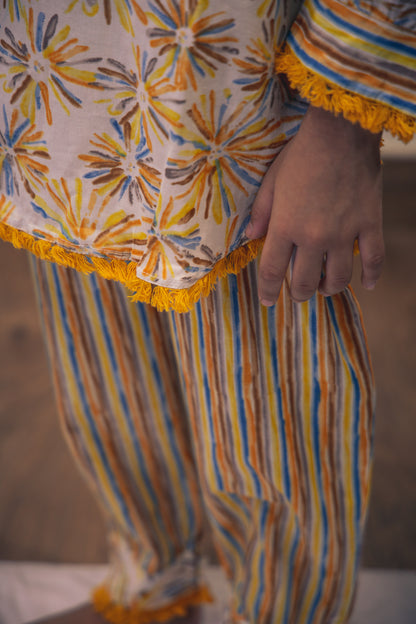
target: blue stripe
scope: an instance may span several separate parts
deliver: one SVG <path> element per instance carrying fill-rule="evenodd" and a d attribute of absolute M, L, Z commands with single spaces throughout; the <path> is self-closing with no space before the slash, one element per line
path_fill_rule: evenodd
<path fill-rule="evenodd" d="M 353 392 L 354 417 L 353 426 L 353 449 L 351 461 L 353 468 L 353 479 L 354 501 L 355 507 L 354 512 L 355 528 L 358 536 L 360 532 L 361 488 L 360 485 L 359 462 L 359 445 L 360 435 L 359 431 L 360 417 L 360 408 L 361 396 L 359 382 L 353 367 L 347 355 L 346 349 L 342 337 L 337 320 L 335 309 L 331 298 L 327 298 L 327 303 L 333 325 L 333 329 L 336 335 L 340 348 L 348 367 L 351 377 Z"/>
<path fill-rule="evenodd" d="M 270 507 L 268 502 L 263 502 L 259 520 L 259 526 L 258 543 L 262 545 L 262 550 L 257 571 L 257 593 L 254 608 L 255 621 L 258 621 L 258 618 L 265 587 L 265 550 L 268 546 L 265 541 L 265 528 Z"/>
<path fill-rule="evenodd" d="M 262 488 L 257 474 L 250 461 L 249 452 L 246 411 L 244 400 L 242 372 L 242 363 L 241 324 L 238 297 L 237 277 L 229 274 L 230 297 L 232 325 L 234 360 L 237 363 L 234 368 L 235 372 L 234 378 L 235 380 L 235 392 L 239 425 L 239 429 L 243 445 L 243 453 L 245 464 L 251 474 L 257 498 L 261 499 L 262 495 Z"/>
<path fill-rule="evenodd" d="M 80 397 L 84 414 L 87 419 L 89 428 L 91 432 L 95 445 L 116 498 L 119 506 L 122 511 L 128 525 L 131 530 L 135 530 L 122 494 L 119 489 L 110 466 L 98 432 L 95 423 L 94 418 L 91 412 L 81 374 L 78 365 L 77 357 L 71 331 L 69 325 L 58 273 L 57 266 L 53 263 L 52 268 L 53 278 L 61 317 L 64 330 L 67 348 Z"/>
<path fill-rule="evenodd" d="M 270 306 L 267 311 L 267 318 L 270 346 L 269 350 L 274 383 L 276 394 L 278 419 L 279 435 L 279 439 L 282 450 L 280 460 L 283 470 L 284 494 L 289 501 L 291 498 L 291 486 L 288 459 L 287 439 L 285 427 L 285 416 L 283 408 L 281 385 L 280 384 L 278 361 L 278 349 L 276 331 L 277 324 L 276 319 L 276 306 Z"/>
<path fill-rule="evenodd" d="M 322 536 L 322 550 L 320 558 L 320 570 L 318 587 L 311 608 L 307 622 L 312 624 L 316 610 L 321 600 L 326 573 L 326 565 L 328 554 L 328 517 L 323 494 L 322 471 L 321 459 L 319 409 L 321 398 L 321 393 L 319 381 L 319 367 L 317 347 L 317 325 L 316 302 L 316 296 L 309 301 L 309 332 L 311 340 L 313 379 L 312 385 L 311 410 L 311 415 L 314 457 L 316 474 L 318 483 L 321 516 Z"/>
<path fill-rule="evenodd" d="M 206 411 L 207 410 L 210 439 L 207 443 L 210 447 L 212 463 L 215 473 L 218 488 L 223 491 L 224 485 L 220 469 L 219 468 L 215 451 L 217 445 L 216 445 L 213 421 L 212 406 L 209 382 L 206 364 L 206 352 L 204 339 L 204 335 L 201 306 L 198 301 L 195 307 L 197 317 L 199 352 L 201 366 L 203 373 L 203 383 Z"/>
<path fill-rule="evenodd" d="M 166 396 L 163 392 L 159 392 L 158 396 L 162 409 L 164 424 L 169 435 L 170 450 L 174 457 L 176 466 L 180 477 L 182 493 L 186 502 L 187 516 L 190 527 L 190 531 L 193 535 L 195 531 L 195 516 L 192 504 L 192 500 L 183 461 L 178 447 L 175 433 Z M 152 335 L 147 316 L 148 308 L 148 304 L 137 303 L 136 306 L 142 325 L 146 343 L 146 350 L 151 358 L 151 366 L 155 382 L 153 387 L 163 389 L 164 385 L 158 362 L 154 350 L 152 340 Z M 152 308 L 151 312 L 156 313 Z"/>
<path fill-rule="evenodd" d="M 228 531 L 216 518 L 211 512 L 210 517 L 211 523 L 215 524 L 218 532 L 223 535 L 227 543 L 227 547 L 230 546 L 237 552 L 238 556 L 237 560 L 244 561 L 245 559 L 245 550 L 240 545 L 233 534 Z M 228 556 L 230 563 L 230 568 L 235 568 L 236 556 L 230 553 Z M 218 497 L 221 507 L 225 507 L 224 501 L 219 497 Z M 213 499 L 217 498 L 214 494 Z"/>
<path fill-rule="evenodd" d="M 414 104 L 401 98 L 367 86 L 362 83 L 347 79 L 341 74 L 329 69 L 320 63 L 314 58 L 307 54 L 296 40 L 293 34 L 289 33 L 287 40 L 293 51 L 308 68 L 344 88 L 357 93 L 365 97 L 373 99 L 381 102 L 408 113 L 414 116 L 416 113 L 416 108 Z"/>
<path fill-rule="evenodd" d="M 119 398 L 126 420 L 133 444 L 135 452 L 140 468 L 141 475 L 151 497 L 154 508 L 160 515 L 160 507 L 157 494 L 154 490 L 147 470 L 146 463 L 143 457 L 136 431 L 132 419 L 126 397 L 124 392 L 119 370 L 111 338 L 107 324 L 96 275 L 92 273 L 91 278 L 91 283 L 95 301 L 106 346 L 108 355 L 112 366 L 112 370 Z"/>
<path fill-rule="evenodd" d="M 378 46 L 384 48 L 383 52 L 388 49 L 401 53 L 408 54 L 411 58 L 416 58 L 415 48 L 372 33 L 364 29 L 354 25 L 345 20 L 328 8 L 323 6 L 320 0 L 314 0 L 315 8 L 330 21 L 338 25 L 346 33 L 351 32 L 358 38 L 364 41 L 368 41 Z M 312 23 L 314 22 L 313 17 L 311 17 Z"/>
<path fill-rule="evenodd" d="M 293 578 L 295 567 L 294 563 L 296 554 L 300 539 L 300 533 L 298 521 L 297 516 L 294 516 L 296 523 L 296 530 L 293 536 L 293 541 L 289 557 L 288 567 L 287 568 L 288 572 L 286 600 L 285 610 L 283 618 L 282 624 L 289 624 L 289 618 L 290 614 L 289 610 L 291 605 Z"/>

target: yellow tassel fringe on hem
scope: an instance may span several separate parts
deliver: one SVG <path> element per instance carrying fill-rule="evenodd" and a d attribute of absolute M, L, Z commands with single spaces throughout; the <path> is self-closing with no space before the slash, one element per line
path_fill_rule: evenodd
<path fill-rule="evenodd" d="M 275 68 L 278 73 L 283 73 L 288 77 L 290 86 L 298 91 L 300 95 L 313 105 L 333 113 L 340 114 L 351 122 L 358 123 L 364 128 L 374 133 L 380 132 L 384 129 L 401 139 L 405 144 L 411 140 L 416 131 L 416 119 L 387 105 L 345 89 L 329 81 L 325 78 L 313 72 L 303 64 L 287 45 L 282 53 L 278 54 L 276 59 Z"/>
<path fill-rule="evenodd" d="M 200 587 L 177 599 L 170 604 L 157 610 L 145 610 L 139 600 L 128 607 L 122 605 L 118 605 L 113 602 L 109 593 L 105 586 L 101 586 L 94 591 L 92 596 L 94 609 L 106 619 L 113 624 L 152 624 L 160 622 L 167 622 L 175 617 L 181 617 L 186 616 L 190 608 L 208 602 L 214 602 L 209 590 L 205 587 Z"/>
<path fill-rule="evenodd" d="M 258 255 L 263 245 L 264 239 L 253 240 L 241 247 L 235 250 L 215 264 L 209 273 L 187 289 L 175 289 L 154 285 L 137 277 L 136 272 L 136 265 L 135 261 L 127 262 L 117 259 L 106 259 L 89 256 L 66 250 L 58 245 L 42 240 L 6 224 L 0 222 L 0 239 L 12 243 L 14 247 L 26 249 L 41 259 L 51 261 L 88 274 L 94 272 L 106 279 L 110 279 L 120 282 L 133 292 L 131 299 L 155 306 L 159 311 L 173 310 L 179 312 L 187 312 L 203 296 L 208 296 L 219 279 L 230 273 L 236 274 Z"/>

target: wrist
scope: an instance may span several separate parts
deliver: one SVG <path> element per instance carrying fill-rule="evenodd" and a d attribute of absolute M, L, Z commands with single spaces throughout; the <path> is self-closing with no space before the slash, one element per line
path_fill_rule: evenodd
<path fill-rule="evenodd" d="M 357 148 L 373 153 L 379 157 L 382 132 L 374 133 L 364 128 L 358 123 L 353 123 L 344 118 L 342 115 L 337 115 L 318 107 L 309 106 L 302 125 L 304 129 L 318 138 L 325 141 L 330 140 L 334 147 L 346 146 L 348 149 Z"/>

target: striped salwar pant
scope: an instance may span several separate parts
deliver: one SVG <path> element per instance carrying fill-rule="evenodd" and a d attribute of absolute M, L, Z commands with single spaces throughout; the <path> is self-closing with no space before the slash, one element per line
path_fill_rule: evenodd
<path fill-rule="evenodd" d="M 63 428 L 74 456 L 99 499 L 111 529 L 112 565 L 108 582 L 95 593 L 95 605 L 111 622 L 158 622 L 207 597 L 198 574 L 202 535 L 209 526 L 220 562 L 232 585 L 230 621 L 254 624 L 322 624 L 347 622 L 353 603 L 365 517 L 368 504 L 372 454 L 373 380 L 359 309 L 350 288 L 330 299 L 317 295 L 302 305 L 291 301 L 286 282 L 276 306 L 267 309 L 258 304 L 255 261 L 239 273 L 222 279 L 210 296 L 201 300 L 190 313 L 160 313 L 150 306 L 131 302 L 122 285 L 92 275 L 88 276 L 34 259 L 34 270 Z"/>

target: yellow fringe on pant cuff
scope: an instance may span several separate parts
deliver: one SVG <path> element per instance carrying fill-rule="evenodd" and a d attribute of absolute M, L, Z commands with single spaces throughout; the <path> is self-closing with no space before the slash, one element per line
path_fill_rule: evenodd
<path fill-rule="evenodd" d="M 287 45 L 283 52 L 277 55 L 275 68 L 278 73 L 284 73 L 288 78 L 291 87 L 297 90 L 302 97 L 309 101 L 312 105 L 336 114 L 342 114 L 345 118 L 354 123 L 358 123 L 364 128 L 372 132 L 377 133 L 385 129 L 393 135 L 399 137 L 405 144 L 411 140 L 416 131 L 416 118 L 401 112 L 387 105 L 345 89 L 329 81 L 321 75 L 315 73 L 302 64 L 302 63 Z"/>
<path fill-rule="evenodd" d="M 200 587 L 177 599 L 170 604 L 157 610 L 146 610 L 140 605 L 140 601 L 128 607 L 115 604 L 111 599 L 111 597 L 106 587 L 102 586 L 96 589 L 93 594 L 93 605 L 96 612 L 100 614 L 106 619 L 113 624 L 153 624 L 159 622 L 167 622 L 175 617 L 181 617 L 186 616 L 190 608 L 208 602 L 213 602 L 213 599 L 208 589 L 204 587 Z"/>
<path fill-rule="evenodd" d="M 110 279 L 120 282 L 134 293 L 130 299 L 153 305 L 159 310 L 173 310 L 179 312 L 187 312 L 203 296 L 208 296 L 219 279 L 230 273 L 236 274 L 258 255 L 263 245 L 263 239 L 254 240 L 235 250 L 215 264 L 209 273 L 188 288 L 176 289 L 154 285 L 137 277 L 136 272 L 136 265 L 134 261 L 127 262 L 117 259 L 105 259 L 66 250 L 58 245 L 35 237 L 1 222 L 0 224 L 0 239 L 10 242 L 17 248 L 22 248 L 28 250 L 41 259 L 51 261 L 88 274 L 94 272 L 106 279 Z"/>

